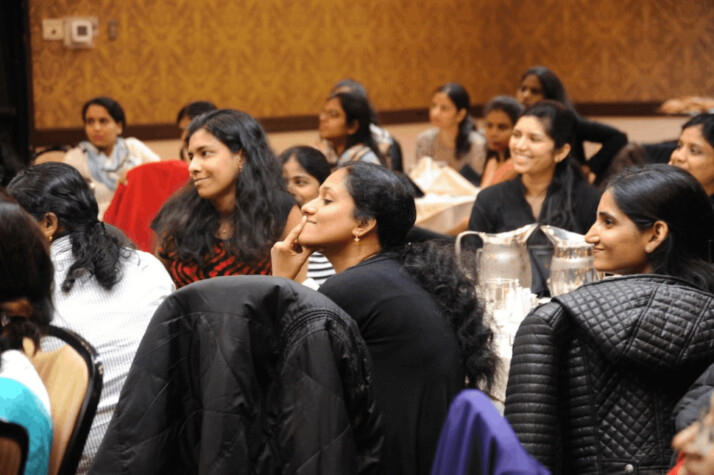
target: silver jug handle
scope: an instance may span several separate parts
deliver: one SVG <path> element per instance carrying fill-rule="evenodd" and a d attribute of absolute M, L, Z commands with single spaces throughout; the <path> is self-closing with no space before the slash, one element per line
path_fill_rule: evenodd
<path fill-rule="evenodd" d="M 475 231 L 463 231 L 457 235 L 455 242 L 455 253 L 456 259 L 458 264 L 463 267 L 461 257 L 461 240 L 464 236 L 469 235 L 479 235 L 479 233 Z"/>

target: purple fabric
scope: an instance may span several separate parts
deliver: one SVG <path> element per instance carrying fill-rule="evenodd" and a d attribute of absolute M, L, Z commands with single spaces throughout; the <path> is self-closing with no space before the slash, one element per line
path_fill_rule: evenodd
<path fill-rule="evenodd" d="M 528 454 L 519 441 L 506 419 L 500 415 L 487 396 L 477 390 L 463 390 L 459 394 L 452 403 L 442 430 L 432 470 L 432 475 L 484 474 L 493 475 L 550 475 L 549 471 Z"/>

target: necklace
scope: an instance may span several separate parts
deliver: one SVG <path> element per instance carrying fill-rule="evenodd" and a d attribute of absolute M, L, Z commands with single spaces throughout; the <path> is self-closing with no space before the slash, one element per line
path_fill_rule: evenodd
<path fill-rule="evenodd" d="M 226 239 L 232 236 L 233 232 L 233 224 L 228 221 L 222 221 L 219 226 L 217 234 L 220 239 Z"/>

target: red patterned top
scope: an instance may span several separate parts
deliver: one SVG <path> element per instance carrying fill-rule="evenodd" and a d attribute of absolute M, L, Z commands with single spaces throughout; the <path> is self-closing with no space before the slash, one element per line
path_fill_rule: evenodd
<path fill-rule="evenodd" d="M 215 277 L 235 275 L 269 275 L 271 271 L 271 265 L 269 256 L 256 263 L 247 263 L 235 255 L 227 251 L 223 242 L 219 242 L 214 247 L 215 253 L 212 257 L 208 257 L 202 266 L 198 268 L 197 264 L 177 260 L 174 252 L 168 252 L 163 248 L 159 248 L 158 252 L 175 284 L 177 289 L 194 282 Z"/>

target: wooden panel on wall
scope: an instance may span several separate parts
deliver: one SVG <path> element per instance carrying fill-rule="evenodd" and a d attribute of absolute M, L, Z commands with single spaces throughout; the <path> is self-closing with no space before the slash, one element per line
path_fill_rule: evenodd
<path fill-rule="evenodd" d="M 380 110 L 417 109 L 427 107 L 432 90 L 449 79 L 463 83 L 470 92 L 474 103 L 483 103 L 493 95 L 514 92 L 521 72 L 535 63 L 549 65 L 561 76 L 574 100 L 581 102 L 631 102 L 661 100 L 680 94 L 712 94 L 714 79 L 714 11 L 711 0 L 447 0 L 365 0 L 305 0 L 298 2 L 279 0 L 131 0 L 30 0 L 30 20 L 35 130 L 81 127 L 80 107 L 87 99 L 102 94 L 113 96 L 124 106 L 130 125 L 172 124 L 181 105 L 191 100 L 209 99 L 224 107 L 240 108 L 258 117 L 286 117 L 317 114 L 332 83 L 345 76 L 363 81 Z M 41 39 L 41 19 L 91 15 L 99 17 L 100 32 L 93 50 L 67 50 L 60 43 Z M 109 40 L 106 26 L 111 19 L 118 22 L 118 39 Z"/>

